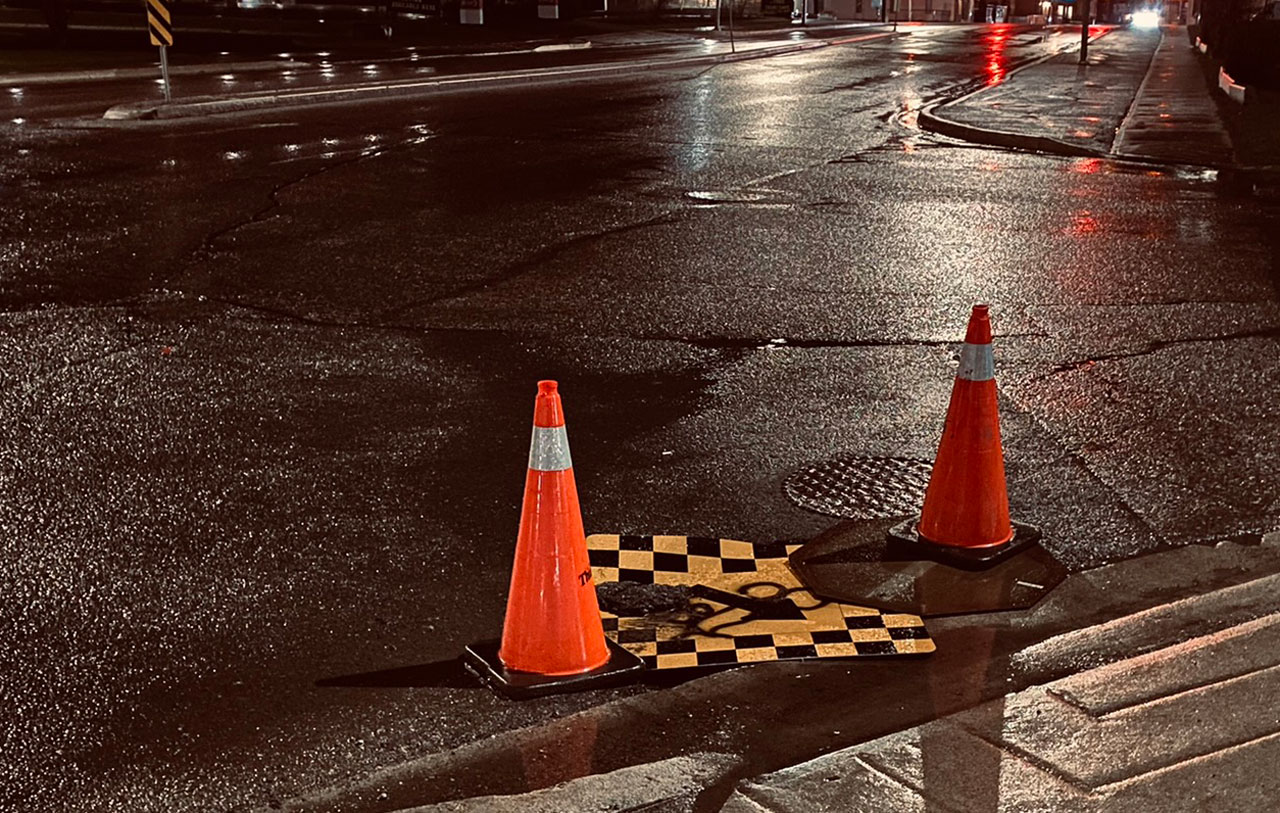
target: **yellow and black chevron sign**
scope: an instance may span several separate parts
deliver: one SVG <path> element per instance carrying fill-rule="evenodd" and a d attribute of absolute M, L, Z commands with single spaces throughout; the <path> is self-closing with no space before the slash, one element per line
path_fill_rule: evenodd
<path fill-rule="evenodd" d="M 150 38 L 150 43 L 155 46 L 173 46 L 173 38 L 171 18 L 167 4 L 168 0 L 146 0 L 147 15 Z"/>
<path fill-rule="evenodd" d="M 593 578 L 599 588 L 612 583 L 690 588 L 672 598 L 671 606 L 635 616 L 601 612 L 605 635 L 642 659 L 649 669 L 665 670 L 802 659 L 926 655 L 936 648 L 920 617 L 829 601 L 809 593 L 788 566 L 788 556 L 800 545 L 777 542 L 762 543 L 689 536 L 640 536 L 597 534 L 586 538 Z"/>

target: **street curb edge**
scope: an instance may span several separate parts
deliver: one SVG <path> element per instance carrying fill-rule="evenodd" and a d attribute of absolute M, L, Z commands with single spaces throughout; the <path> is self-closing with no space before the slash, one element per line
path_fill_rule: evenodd
<path fill-rule="evenodd" d="M 923 129 L 953 138 L 968 142 L 1028 151 L 1055 154 L 1070 157 L 1117 157 L 1105 152 L 1067 143 L 1047 136 L 1036 136 L 968 125 L 938 116 L 927 107 L 919 111 L 917 120 Z"/>

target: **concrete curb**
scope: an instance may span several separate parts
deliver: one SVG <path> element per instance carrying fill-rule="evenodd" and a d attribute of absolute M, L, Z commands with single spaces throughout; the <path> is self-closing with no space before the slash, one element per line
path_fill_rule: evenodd
<path fill-rule="evenodd" d="M 1237 82 L 1227 73 L 1223 67 L 1219 67 L 1218 78 L 1218 87 L 1229 99 L 1242 105 L 1246 103 L 1248 92 L 1246 86 L 1242 85 Z"/>
<path fill-rule="evenodd" d="M 979 627 L 996 633 L 1000 646 L 982 661 L 1000 665 L 978 673 L 978 684 L 964 690 L 964 694 L 940 699 L 958 710 L 1064 677 L 1080 670 L 1057 658 L 1044 660 L 1051 673 L 1005 671 L 1004 664 L 1017 653 L 1041 642 L 1137 614 L 1152 619 L 1155 609 L 1176 602 L 1257 582 L 1280 573 L 1279 540 L 1264 538 L 1261 545 L 1226 544 L 1168 549 L 1074 574 L 1032 611 L 930 618 L 929 627 L 949 636 L 957 652 L 964 652 L 968 631 Z M 633 721 L 650 718 L 655 695 L 645 693 L 620 697 L 561 718 L 544 719 L 460 744 L 454 750 L 429 752 L 326 787 L 306 791 L 306 796 L 283 800 L 283 810 L 365 810 L 358 802 L 413 787 L 427 777 L 471 775 L 507 758 L 517 746 L 555 747 L 566 730 L 594 727 L 601 732 L 623 730 Z M 851 744 L 877 736 L 878 725 L 893 730 L 914 727 L 936 700 L 910 693 L 891 699 L 894 690 L 884 682 L 849 671 L 853 689 L 868 692 L 866 702 L 888 704 L 887 716 L 861 730 Z M 727 670 L 685 683 L 663 696 L 663 703 L 696 704 L 712 696 L 731 696 L 743 692 L 752 679 L 751 668 Z M 841 745 L 828 737 L 820 748 L 811 743 L 795 753 L 800 762 L 815 759 Z M 899 808 L 858 805 L 852 796 L 830 810 L 882 810 Z M 381 809 L 399 808 L 393 799 Z M 764 813 L 763 808 L 753 807 L 750 813 Z M 812 805 L 790 809 L 811 811 Z M 253 813 L 270 813 L 264 807 Z"/>
<path fill-rule="evenodd" d="M 919 111 L 917 120 L 923 129 L 953 138 L 969 142 L 1013 149 L 1075 157 L 1117 157 L 1105 152 L 1045 136 L 1037 136 L 964 124 L 944 117 L 935 112 L 949 106 L 957 105 L 994 87 L 988 86 L 963 94 L 956 98 L 928 105 Z M 1067 48 L 1031 61 L 1009 72 L 1005 82 L 1020 72 L 1052 60 L 1073 50 Z M 1108 29 L 1090 38 L 1091 43 L 1110 33 L 1112 29 Z"/>
<path fill-rule="evenodd" d="M 1229 74 L 1225 71 L 1225 67 L 1219 62 L 1217 86 L 1229 99 L 1242 105 L 1246 104 L 1252 95 L 1246 86 L 1240 84 Z M 1209 49 L 1207 44 L 1197 35 L 1193 48 L 1203 55 L 1209 56 Z"/>
<path fill-rule="evenodd" d="M 108 121 L 170 120 L 288 107 L 371 100 L 400 96 L 411 96 L 451 90 L 495 85 L 560 81 L 572 79 L 600 78 L 647 69 L 688 67 L 732 62 L 783 55 L 826 47 L 895 36 L 893 31 L 848 38 L 794 43 L 778 46 L 745 50 L 734 53 L 547 69 L 538 69 L 488 74 L 474 74 L 428 79 L 417 78 L 394 83 L 255 95 L 237 98 L 217 97 L 199 97 L 175 103 L 136 103 L 117 105 L 106 111 L 102 118 Z"/>
<path fill-rule="evenodd" d="M 1273 173 L 1275 168 L 1241 166 L 1213 163 L 1173 163 L 1145 156 L 1104 151 L 1065 142 L 1045 136 L 1036 136 L 967 125 L 939 117 L 923 108 L 917 117 L 923 129 L 963 141 L 1024 151 L 1067 157 L 1084 157 L 1164 167 L 1175 166 L 1222 170 L 1231 170 L 1249 173 Z M 948 103 L 933 106 L 942 106 Z"/>
<path fill-rule="evenodd" d="M 1051 137 L 1026 134 L 968 125 L 940 116 L 935 111 L 960 103 L 989 89 L 984 87 L 953 99 L 929 105 L 919 111 L 918 120 L 922 129 L 967 142 L 1018 150 L 1069 157 L 1085 157 L 1161 166 L 1179 166 L 1248 172 L 1270 172 L 1270 167 L 1248 167 L 1214 163 L 1172 163 L 1144 156 L 1106 151 L 1069 143 Z M 1065 50 L 1025 64 L 1010 72 L 1010 76 L 1071 51 Z M 1109 30 L 1091 38 L 1091 42 L 1110 32 Z"/>
<path fill-rule="evenodd" d="M 11 74 L 0 76 L 0 87 L 115 80 L 120 79 L 143 79 L 160 77 L 159 65 L 152 67 L 109 69 L 90 71 L 60 71 L 24 74 Z M 281 61 L 277 60 L 233 63 L 210 63 L 170 67 L 170 75 L 203 75 L 230 72 L 248 72 L 278 69 L 298 69 L 306 67 L 311 63 L 296 61 Z"/>
<path fill-rule="evenodd" d="M 1036 136 L 968 125 L 940 117 L 927 108 L 919 110 L 918 121 L 923 129 L 963 141 L 1013 149 L 1075 157 L 1114 157 L 1107 153 L 1044 136 Z M 930 106 L 936 108 L 950 103 Z"/>
<path fill-rule="evenodd" d="M 1166 42 L 1167 32 L 1161 30 L 1160 37 L 1148 63 L 1147 68 L 1141 81 L 1123 116 L 1113 132 L 1112 146 L 1121 143 L 1134 122 L 1135 115 L 1139 108 L 1139 100 L 1150 85 L 1160 52 Z"/>
<path fill-rule="evenodd" d="M 917 120 L 924 130 L 960 140 L 1013 150 L 1025 150 L 1072 157 L 1105 157 L 1107 153 L 1045 136 L 1035 136 L 957 122 L 933 112 L 968 100 L 997 86 L 987 86 L 944 101 L 936 102 L 921 109 Z M 1032 60 L 1010 71 L 1004 82 L 1026 70 L 1074 51 L 1068 48 Z M 1089 42 L 1096 42 L 1115 29 L 1109 28 L 1089 38 Z"/>

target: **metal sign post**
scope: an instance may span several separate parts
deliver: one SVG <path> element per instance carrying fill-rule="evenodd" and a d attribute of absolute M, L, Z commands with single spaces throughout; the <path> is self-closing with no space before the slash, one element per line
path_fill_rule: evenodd
<path fill-rule="evenodd" d="M 160 60 L 164 97 L 166 102 L 171 102 L 171 91 L 167 58 L 167 47 L 173 45 L 173 38 L 171 16 L 166 4 L 170 0 L 146 0 L 147 18 L 151 44 L 159 47 L 160 53 Z"/>
<path fill-rule="evenodd" d="M 159 47 L 160 53 L 160 59 L 164 96 L 166 103 L 171 101 L 171 91 L 168 68 L 167 57 L 167 46 L 162 45 Z"/>
<path fill-rule="evenodd" d="M 734 34 L 733 13 L 733 6 L 734 0 L 728 0 L 728 18 L 730 41 L 731 49 L 731 53 L 736 53 L 736 46 Z"/>
<path fill-rule="evenodd" d="M 1081 24 L 1081 45 L 1079 55 L 1079 64 L 1084 65 L 1088 62 L 1089 27 L 1091 12 L 1089 0 L 1082 0 L 1081 5 L 1077 8 L 1082 11 Z"/>

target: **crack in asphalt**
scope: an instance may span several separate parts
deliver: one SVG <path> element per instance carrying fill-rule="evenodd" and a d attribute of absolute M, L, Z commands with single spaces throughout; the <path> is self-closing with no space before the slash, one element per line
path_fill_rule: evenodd
<path fill-rule="evenodd" d="M 1238 305 L 1256 306 L 1261 305 L 1268 306 L 1272 304 L 1270 300 L 1247 299 L 1200 299 L 1179 298 L 1175 299 L 1130 301 L 1040 301 L 1023 303 L 1020 307 L 1029 308 L 1093 309 L 1106 308 L 1161 308 L 1175 306 L 1196 305 L 1223 306 Z"/>
<path fill-rule="evenodd" d="M 386 315 L 394 317 L 416 308 L 461 298 L 516 279 L 538 269 L 541 265 L 560 254 L 574 248 L 603 238 L 674 222 L 679 210 L 670 209 L 643 220 L 609 227 L 602 230 L 578 234 L 561 241 L 540 247 L 528 256 L 507 264 L 496 274 L 483 280 L 468 284 L 449 292 L 408 303 L 391 311 Z"/>
<path fill-rule="evenodd" d="M 756 349 L 771 350 L 795 348 L 800 349 L 829 349 L 875 347 L 951 347 L 963 344 L 962 340 L 944 339 L 856 339 L 846 340 L 824 339 L 803 339 L 783 337 L 762 338 L 756 337 L 731 338 L 674 336 L 644 336 L 639 338 L 658 341 L 671 341 L 715 349 Z M 1047 338 L 1049 334 L 1039 333 L 996 334 L 993 339 L 1021 338 L 1030 337 Z"/>
<path fill-rule="evenodd" d="M 857 163 L 870 164 L 875 163 L 868 160 L 865 155 L 868 150 L 863 150 L 858 152 L 842 155 L 836 158 L 828 160 L 826 164 L 840 164 Z"/>
<path fill-rule="evenodd" d="M 819 91 L 820 94 L 827 94 L 851 90 L 858 90 L 879 83 L 889 81 L 893 79 L 898 78 L 890 74 L 875 74 L 849 83 L 833 86 Z"/>
<path fill-rule="evenodd" d="M 1087 369 L 1099 362 L 1142 357 L 1179 345 L 1208 342 L 1241 340 L 1253 338 L 1280 338 L 1280 327 L 1271 327 L 1212 336 L 1191 337 L 1183 339 L 1160 340 L 1149 342 L 1144 349 L 1093 356 L 1087 359 L 1063 363 L 1042 374 L 1029 379 L 1034 382 L 1042 381 L 1056 375 L 1083 369 Z"/>
<path fill-rule="evenodd" d="M 1086 441 L 1077 447 L 1068 446 L 1056 431 L 1026 402 L 1002 386 L 999 390 L 1021 408 L 1024 413 L 1065 450 L 1065 454 L 1075 459 L 1086 473 L 1105 489 L 1138 526 L 1145 529 L 1157 543 L 1155 547 L 1135 554 L 1142 555 L 1177 547 L 1188 542 L 1161 530 L 1133 506 L 1120 491 L 1119 485 L 1095 469 L 1086 455 L 1087 452 L 1106 448 L 1112 444 L 1099 445 L 1096 441 Z M 1142 350 L 1102 355 L 1081 361 L 1060 364 L 1050 372 L 1027 379 L 1027 383 L 1039 383 L 1053 376 L 1090 367 L 1099 361 L 1116 360 L 1146 356 L 1171 347 L 1186 344 L 1241 340 L 1253 338 L 1280 338 L 1280 326 L 1212 336 L 1153 341 Z M 1212 542 L 1216 537 L 1206 537 L 1203 543 Z M 1114 397 L 1113 389 L 1108 388 L 1107 396 Z M 1202 544 L 1199 540 L 1188 544 Z"/>
<path fill-rule="evenodd" d="M 71 359 L 67 359 L 60 365 L 46 368 L 32 378 L 24 382 L 26 386 L 22 388 L 22 392 L 28 395 L 41 391 L 58 375 L 79 367 L 90 365 L 118 356 L 127 354 L 155 340 L 150 338 L 138 340 L 95 353 Z"/>
<path fill-rule="evenodd" d="M 1143 516 L 1121 493 L 1116 485 L 1100 475 L 1093 467 L 1083 453 L 1086 443 L 1077 448 L 1069 446 L 1046 420 L 1034 410 L 1032 405 L 1004 386 L 998 386 L 998 392 L 1019 408 L 1021 412 L 1061 449 L 1062 453 L 1055 461 L 1066 458 L 1073 459 L 1087 476 L 1093 479 L 1115 501 L 1117 506 L 1130 517 L 1137 527 L 1145 529 L 1158 544 L 1150 550 L 1141 551 L 1138 555 L 1168 548 L 1175 547 L 1168 537 Z"/>
<path fill-rule="evenodd" d="M 202 301 L 240 310 L 248 311 L 307 326 L 342 330 L 355 329 L 417 334 L 442 333 L 469 334 L 479 332 L 506 332 L 500 328 L 492 331 L 482 328 L 451 328 L 354 320 L 325 319 L 307 315 L 281 308 L 240 300 L 219 297 L 203 296 Z"/>
<path fill-rule="evenodd" d="M 676 80 L 679 83 L 692 82 L 699 79 L 719 67 L 725 63 L 714 63 L 709 65 L 690 77 Z"/>
<path fill-rule="evenodd" d="M 638 341 L 668 342 L 716 350 L 840 349 L 845 348 L 912 347 L 958 347 L 963 341 L 947 339 L 864 339 L 852 340 L 742 337 L 732 338 L 650 334 L 628 336 Z M 202 297 L 202 301 L 315 327 L 338 329 L 359 329 L 416 334 L 445 334 L 504 333 L 509 331 L 501 327 L 443 327 L 379 321 L 323 319 L 268 305 L 220 297 Z M 994 339 L 1025 338 L 1048 338 L 1046 333 L 1011 333 L 994 335 Z M 599 338 L 600 334 L 577 334 L 575 338 Z"/>
<path fill-rule="evenodd" d="M 813 162 L 807 163 L 802 166 L 767 174 L 747 181 L 741 184 L 742 188 L 750 187 L 758 184 L 765 183 L 782 178 L 804 173 L 823 166 L 830 162 L 824 161 Z"/>
<path fill-rule="evenodd" d="M 266 203 L 249 216 L 207 235 L 193 252 L 191 261 L 218 253 L 216 243 L 235 231 L 266 220 L 269 215 L 281 207 L 280 195 L 287 190 L 319 176 L 338 169 L 350 167 L 381 156 L 398 149 L 419 144 L 431 139 L 434 135 L 417 135 L 386 145 L 364 149 L 348 158 L 314 167 L 293 178 L 276 184 L 267 194 Z"/>

